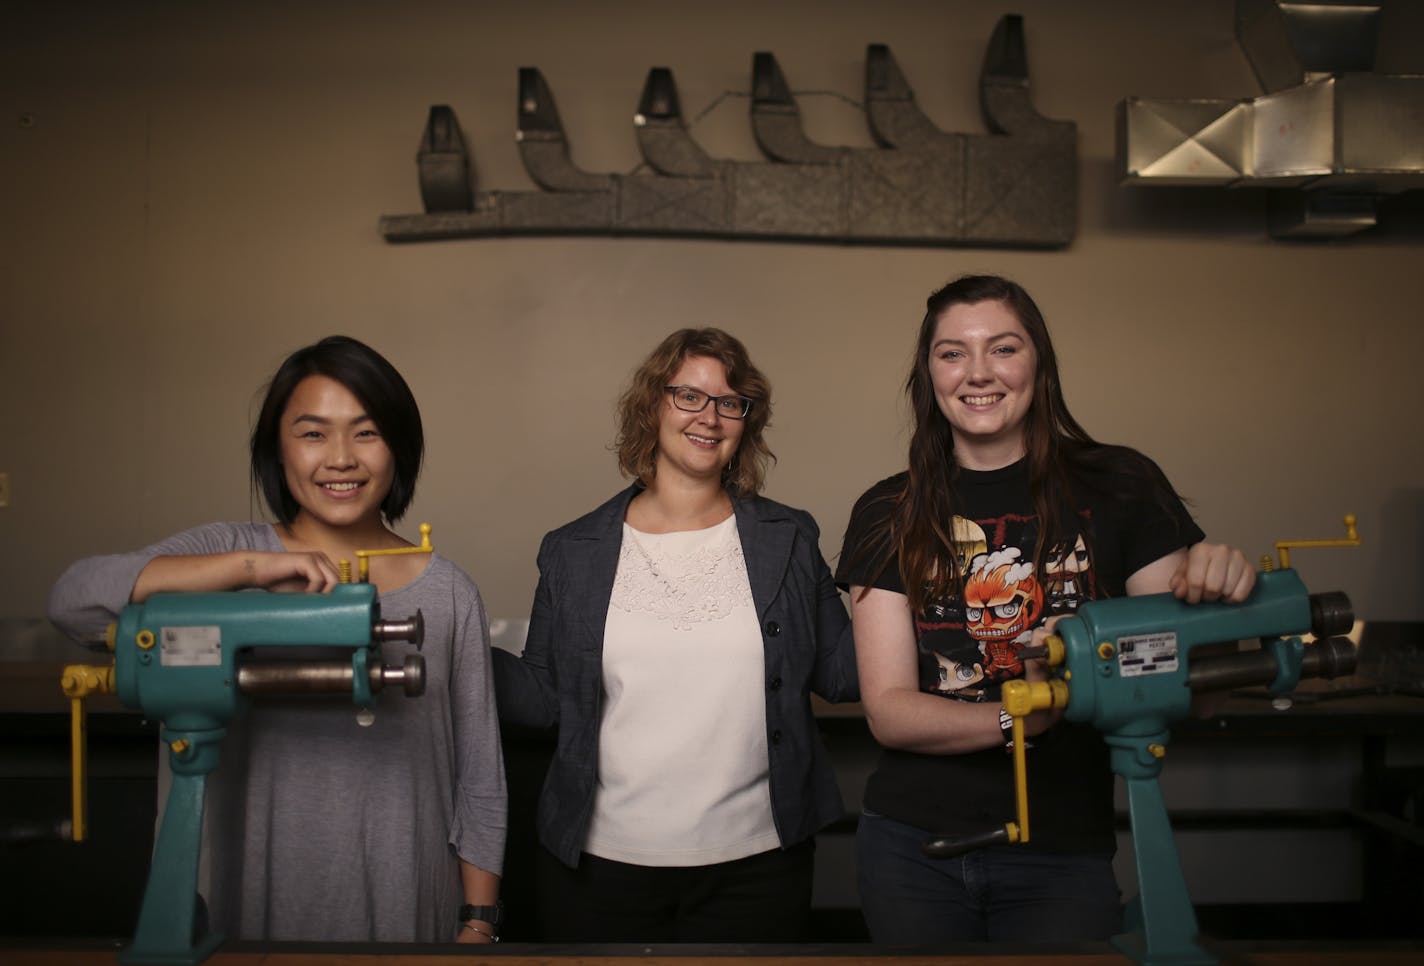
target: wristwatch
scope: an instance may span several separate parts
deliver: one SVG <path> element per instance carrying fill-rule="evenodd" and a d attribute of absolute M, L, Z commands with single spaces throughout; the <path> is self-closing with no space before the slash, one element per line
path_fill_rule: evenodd
<path fill-rule="evenodd" d="M 462 905 L 459 912 L 459 922 L 464 923 L 474 920 L 488 922 L 497 930 L 501 927 L 503 916 L 503 901 L 498 899 L 495 905 Z"/>

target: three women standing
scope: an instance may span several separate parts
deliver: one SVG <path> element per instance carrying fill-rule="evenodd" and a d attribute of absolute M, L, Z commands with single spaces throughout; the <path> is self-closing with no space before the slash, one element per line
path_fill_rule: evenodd
<path fill-rule="evenodd" d="M 960 279 L 930 297 L 907 387 L 916 419 L 908 470 L 871 488 L 853 511 L 837 578 L 850 589 L 855 641 L 809 514 L 758 496 L 772 454 L 762 437 L 771 413 L 770 387 L 738 340 L 714 328 L 673 333 L 640 366 L 619 404 L 618 462 L 633 486 L 544 539 L 527 643 L 521 657 L 495 651 L 492 688 L 485 618 L 475 585 L 446 559 L 399 556 L 375 559 L 371 573 L 389 613 L 425 612 L 428 689 L 423 699 L 386 705 L 363 732 L 348 708 L 265 708 L 233 736 L 209 788 L 218 922 L 242 938 L 416 941 L 493 939 L 504 830 L 504 785 L 492 696 L 506 720 L 559 732 L 539 806 L 541 932 L 546 940 L 795 942 L 809 909 L 815 833 L 844 814 L 809 698 L 862 701 L 873 733 L 886 750 L 867 788 L 857 847 L 862 907 L 875 942 L 899 944 L 1001 938 L 1056 940 L 1105 937 L 1118 929 L 1119 899 L 1113 876 L 1112 776 L 1097 732 L 1039 711 L 1028 722 L 1034 842 L 933 861 L 919 851 L 927 836 L 981 832 L 1013 812 L 999 684 L 1046 671 L 1018 655 L 1049 623 L 1088 599 L 1171 590 L 1186 600 L 1244 600 L 1255 574 L 1239 551 L 1206 542 L 1160 470 L 1138 452 L 1095 442 L 1067 411 L 1046 326 L 1034 302 L 1013 282 L 987 276 Z M 89 638 L 128 604 L 160 591 L 260 588 L 326 591 L 336 582 L 335 559 L 405 544 L 389 527 L 409 506 L 423 449 L 418 410 L 404 382 L 382 357 L 351 339 L 331 338 L 291 355 L 273 379 L 252 440 L 252 471 L 277 524 L 211 524 L 132 553 L 80 561 L 55 585 L 50 616 L 66 631 Z"/>

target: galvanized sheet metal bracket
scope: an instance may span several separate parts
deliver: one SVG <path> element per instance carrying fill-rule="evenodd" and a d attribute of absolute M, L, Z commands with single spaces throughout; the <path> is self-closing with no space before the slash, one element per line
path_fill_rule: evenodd
<path fill-rule="evenodd" d="M 470 163 L 452 110 L 433 107 L 418 159 L 425 214 L 381 216 L 380 231 L 391 242 L 528 234 L 649 235 L 813 242 L 1054 248 L 1069 245 L 1076 231 L 1077 187 L 1076 124 L 1042 117 L 1031 104 L 1022 18 L 1010 14 L 1000 20 L 990 41 L 979 82 L 982 112 L 990 134 L 941 132 L 923 113 L 888 47 L 874 44 L 867 49 L 865 111 L 875 148 L 830 147 L 810 141 L 802 129 L 798 105 L 772 53 L 758 52 L 753 56 L 750 118 L 756 142 L 769 162 L 743 162 L 713 158 L 694 140 L 685 124 L 672 71 L 661 66 L 650 70 L 633 119 L 638 148 L 651 172 L 623 175 L 586 172 L 574 165 L 551 91 L 537 68 L 520 68 L 517 138 L 522 162 L 540 191 L 473 191 Z M 454 182 L 465 177 L 463 196 Z"/>
<path fill-rule="evenodd" d="M 1252 98 L 1151 99 L 1130 96 L 1117 106 L 1117 169 L 1122 184 L 1136 186 L 1258 187 L 1270 189 L 1268 216 L 1269 233 L 1276 238 L 1333 238 L 1350 235 L 1375 225 L 1382 198 L 1424 186 L 1424 75 L 1381 73 L 1373 70 L 1382 8 L 1379 3 L 1320 0 L 1236 0 L 1236 37 L 1266 93 Z"/>

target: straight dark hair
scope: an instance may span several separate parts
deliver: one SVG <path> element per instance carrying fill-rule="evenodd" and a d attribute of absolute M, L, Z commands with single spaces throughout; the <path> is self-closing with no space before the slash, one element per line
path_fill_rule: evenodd
<path fill-rule="evenodd" d="M 290 525 L 301 509 L 287 486 L 281 458 L 281 418 L 294 391 L 303 380 L 314 375 L 326 376 L 342 384 L 356 397 L 377 427 L 394 460 L 394 479 L 380 508 L 388 522 L 399 521 L 412 501 L 423 458 L 423 432 L 420 412 L 411 390 L 397 370 L 382 355 L 356 339 L 335 334 L 289 354 L 270 380 L 251 437 L 251 475 L 254 488 L 259 491 L 279 524 Z"/>

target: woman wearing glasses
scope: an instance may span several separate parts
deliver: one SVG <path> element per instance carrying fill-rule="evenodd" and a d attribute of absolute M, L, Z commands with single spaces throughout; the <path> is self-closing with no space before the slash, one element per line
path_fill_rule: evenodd
<path fill-rule="evenodd" d="M 845 813 L 812 716 L 809 693 L 837 702 L 857 698 L 853 648 L 846 613 L 819 550 L 817 525 L 808 514 L 757 496 L 772 453 L 762 438 L 771 410 L 769 385 L 736 338 L 712 328 L 674 332 L 642 363 L 619 402 L 618 464 L 634 484 L 589 514 L 545 536 L 538 556 L 540 575 L 523 657 L 496 651 L 496 687 L 503 720 L 559 732 L 539 806 L 541 925 L 545 941 L 780 942 L 797 940 L 810 903 L 814 833 Z"/>

